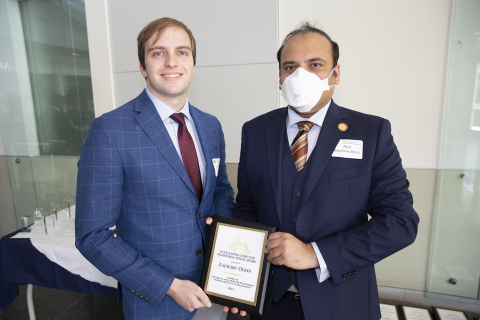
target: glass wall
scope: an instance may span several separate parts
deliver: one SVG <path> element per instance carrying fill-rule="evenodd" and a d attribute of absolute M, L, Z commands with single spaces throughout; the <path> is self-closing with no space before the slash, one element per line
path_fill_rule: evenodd
<path fill-rule="evenodd" d="M 480 94 L 480 0 L 457 0 L 455 3 L 447 83 L 447 92 L 440 164 L 436 202 L 436 208 L 427 288 L 429 292 L 476 299 L 480 299 L 480 255 L 477 247 L 480 241 Z"/>
<path fill-rule="evenodd" d="M 0 77 L 0 127 L 18 226 L 21 216 L 31 215 L 35 207 L 49 207 L 53 201 L 61 201 L 66 196 L 75 196 L 77 164 L 81 147 L 94 114 L 84 1 L 78 0 L 0 0 L 0 46 L 1 60 Z"/>
<path fill-rule="evenodd" d="M 40 152 L 43 155 L 79 155 L 80 148 L 85 138 L 90 121 L 94 118 L 93 100 L 90 71 L 85 12 L 84 4 L 80 1 L 70 0 L 37 0 L 35 1 L 20 1 L 20 7 L 28 61 Z"/>

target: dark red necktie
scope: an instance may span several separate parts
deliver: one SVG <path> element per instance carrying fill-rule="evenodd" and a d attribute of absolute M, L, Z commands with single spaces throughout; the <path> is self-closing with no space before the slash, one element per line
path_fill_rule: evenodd
<path fill-rule="evenodd" d="M 194 143 L 192 138 L 186 127 L 185 121 L 183 113 L 175 113 L 170 116 L 173 120 L 177 122 L 179 126 L 177 135 L 184 166 L 186 170 L 194 189 L 199 202 L 200 204 L 203 192 L 203 188 L 200 173 L 198 160 L 196 151 Z"/>

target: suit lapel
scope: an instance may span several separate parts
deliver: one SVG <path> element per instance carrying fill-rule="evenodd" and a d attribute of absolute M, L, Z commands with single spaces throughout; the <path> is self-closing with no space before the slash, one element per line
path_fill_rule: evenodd
<path fill-rule="evenodd" d="M 281 187 L 281 178 L 282 174 L 281 169 L 281 157 L 282 145 L 286 128 L 286 123 L 287 109 L 285 108 L 274 116 L 273 120 L 265 124 L 266 148 L 268 169 L 272 185 L 275 203 L 279 220 L 281 222 L 282 211 L 281 200 L 281 196 L 282 192 Z"/>
<path fill-rule="evenodd" d="M 350 126 L 346 119 L 347 117 L 340 107 L 335 104 L 332 99 L 332 102 L 327 113 L 324 121 L 314 150 L 308 161 L 313 161 L 310 166 L 300 206 L 299 215 L 305 204 L 321 176 L 339 141 L 344 134 L 344 132 L 340 131 L 337 127 L 340 122 L 343 122 Z"/>
<path fill-rule="evenodd" d="M 137 123 L 141 126 L 144 131 L 154 143 L 155 145 L 167 161 L 192 192 L 195 194 L 193 187 L 183 164 L 163 123 L 153 103 L 144 90 L 136 100 L 135 111 L 140 112 L 136 118 Z"/>
<path fill-rule="evenodd" d="M 200 141 L 201 146 L 205 161 L 205 166 L 206 174 L 204 188 L 202 197 L 202 201 L 207 198 L 214 188 L 213 186 L 215 182 L 214 177 L 215 177 L 215 173 L 211 156 L 210 155 L 211 148 L 210 145 L 213 141 L 213 140 L 207 130 L 207 127 L 205 123 L 205 119 L 200 111 L 190 104 L 190 113 L 193 119 L 195 124 L 195 128 Z"/>

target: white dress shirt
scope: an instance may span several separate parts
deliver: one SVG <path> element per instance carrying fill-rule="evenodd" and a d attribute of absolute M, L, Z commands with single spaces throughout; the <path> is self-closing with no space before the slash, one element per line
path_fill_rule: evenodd
<path fill-rule="evenodd" d="M 307 157 L 307 162 L 315 147 L 324 121 L 327 112 L 331 103 L 331 99 L 326 105 L 311 117 L 307 119 L 299 116 L 295 111 L 288 107 L 288 114 L 286 120 L 286 124 L 289 146 L 291 145 L 299 130 L 297 123 L 301 121 L 309 121 L 314 123 L 314 126 L 309 131 L 307 137 L 308 146 Z M 317 278 L 320 283 L 326 280 L 330 275 L 324 259 L 316 243 L 311 242 L 318 260 L 320 268 L 315 268 L 316 272 Z"/>
<path fill-rule="evenodd" d="M 153 95 L 147 87 L 146 92 L 155 106 L 158 113 L 165 126 L 179 156 L 183 164 L 183 161 L 178 140 L 178 123 L 169 117 L 174 113 L 176 113 L 173 109 Z M 183 113 L 187 129 L 193 140 L 195 147 L 201 176 L 202 186 L 205 187 L 206 164 L 204 155 L 203 154 L 201 144 L 196 130 L 194 121 L 189 111 L 188 97 L 184 106 L 178 113 Z"/>

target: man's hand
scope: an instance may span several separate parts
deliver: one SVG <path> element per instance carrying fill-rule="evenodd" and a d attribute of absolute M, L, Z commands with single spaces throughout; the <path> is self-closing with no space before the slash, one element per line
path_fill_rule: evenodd
<path fill-rule="evenodd" d="M 267 247 L 265 251 L 269 255 L 268 260 L 276 265 L 284 265 L 296 270 L 302 270 L 319 267 L 319 263 L 314 250 L 311 244 L 306 244 L 301 241 L 289 233 L 277 232 L 270 235 L 267 241 Z"/>
<path fill-rule="evenodd" d="M 167 292 L 167 294 L 173 298 L 178 304 L 186 310 L 190 312 L 203 307 L 211 307 L 211 303 L 209 299 L 199 286 L 192 282 L 188 280 L 180 280 L 175 278 L 171 286 Z"/>
<path fill-rule="evenodd" d="M 232 309 L 231 307 L 231 312 L 235 314 L 239 312 L 238 308 L 234 307 Z M 228 312 L 229 311 L 229 307 L 225 306 L 222 307 L 222 308 L 224 312 Z M 240 315 L 243 317 L 244 316 L 246 316 L 246 311 L 240 311 Z"/>

